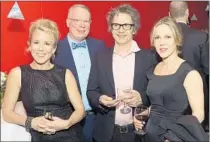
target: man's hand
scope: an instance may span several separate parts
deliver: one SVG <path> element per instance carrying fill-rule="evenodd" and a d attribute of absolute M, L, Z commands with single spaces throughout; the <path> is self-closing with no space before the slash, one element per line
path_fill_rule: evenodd
<path fill-rule="evenodd" d="M 116 107 L 114 106 L 118 105 L 119 101 L 120 100 L 114 99 L 113 98 L 106 95 L 102 95 L 99 99 L 100 104 L 104 105 L 105 106 L 110 108 L 111 107 Z"/>
<path fill-rule="evenodd" d="M 124 102 L 131 107 L 136 107 L 140 105 L 141 103 L 142 105 L 142 101 L 140 93 L 135 90 L 132 90 L 130 95 L 123 96 L 123 98 L 120 98 L 118 99 Z"/>

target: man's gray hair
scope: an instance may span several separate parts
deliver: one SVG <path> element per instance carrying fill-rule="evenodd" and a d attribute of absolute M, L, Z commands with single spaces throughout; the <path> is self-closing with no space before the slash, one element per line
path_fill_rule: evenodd
<path fill-rule="evenodd" d="M 115 8 L 113 8 L 108 12 L 107 17 L 107 22 L 109 27 L 109 31 L 111 31 L 111 25 L 113 21 L 115 15 L 119 15 L 117 14 L 122 13 L 130 15 L 132 19 L 134 26 L 134 32 L 136 33 L 140 27 L 140 16 L 138 11 L 130 5 L 128 4 L 122 4 Z"/>

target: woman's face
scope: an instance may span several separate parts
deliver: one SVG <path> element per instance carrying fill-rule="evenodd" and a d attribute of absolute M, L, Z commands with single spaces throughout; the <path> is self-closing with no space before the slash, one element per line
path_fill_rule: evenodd
<path fill-rule="evenodd" d="M 50 60 L 50 59 L 54 53 L 56 49 L 55 46 L 55 41 L 53 35 L 49 32 L 44 31 L 37 29 L 33 32 L 29 48 L 31 52 L 33 59 L 39 64 L 44 64 L 51 61 Z"/>
<path fill-rule="evenodd" d="M 112 35 L 116 43 L 119 44 L 124 45 L 132 41 L 134 32 L 133 31 L 133 22 L 131 16 L 127 14 L 123 13 L 119 13 L 119 14 L 114 16 L 112 23 Z M 114 28 L 117 27 L 119 28 Z"/>
<path fill-rule="evenodd" d="M 156 51 L 162 59 L 168 58 L 171 55 L 175 53 L 177 53 L 177 48 L 173 34 L 169 26 L 164 24 L 157 26 L 154 32 L 153 40 Z"/>

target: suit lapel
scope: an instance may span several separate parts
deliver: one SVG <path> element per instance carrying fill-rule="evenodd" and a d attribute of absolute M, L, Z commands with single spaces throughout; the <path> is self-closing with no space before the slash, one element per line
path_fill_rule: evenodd
<path fill-rule="evenodd" d="M 133 88 L 135 91 L 138 87 L 138 82 L 140 77 L 139 76 L 140 73 L 139 72 L 141 71 L 142 59 L 140 57 L 140 52 L 142 51 L 139 51 L 135 53 L 135 64 L 134 75 Z"/>
<path fill-rule="evenodd" d="M 88 48 L 90 59 L 92 64 L 93 59 L 94 55 L 93 57 L 94 52 L 94 48 L 92 47 L 94 47 L 94 43 L 92 42 L 91 41 L 88 37 L 86 40 Z"/>
<path fill-rule="evenodd" d="M 110 85 L 112 86 L 113 92 L 115 92 L 115 87 L 113 75 L 113 49 L 115 48 L 113 48 L 108 51 L 110 52 L 107 52 L 106 61 L 106 71 L 107 69 L 106 73 L 108 77 Z"/>

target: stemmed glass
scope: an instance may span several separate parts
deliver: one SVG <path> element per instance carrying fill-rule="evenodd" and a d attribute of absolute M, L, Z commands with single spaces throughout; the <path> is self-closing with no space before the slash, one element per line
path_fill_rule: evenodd
<path fill-rule="evenodd" d="M 44 109 L 44 114 L 43 114 L 45 119 L 47 119 L 51 121 L 53 120 L 53 115 L 51 111 L 46 111 L 48 110 Z"/>
<path fill-rule="evenodd" d="M 118 99 L 119 97 L 122 98 L 126 96 L 131 94 L 131 88 L 129 87 L 126 87 L 122 88 L 117 88 L 118 97 L 117 95 Z M 131 108 L 127 107 L 126 103 L 124 101 L 123 103 L 123 107 L 124 108 L 120 109 L 120 112 L 123 114 L 127 114 L 131 112 Z"/>
<path fill-rule="evenodd" d="M 51 111 L 44 109 L 44 113 L 43 114 L 45 119 L 47 119 L 51 121 L 53 121 L 53 116 L 52 111 Z M 50 132 L 46 132 L 42 134 L 48 134 L 49 135 L 54 134 Z"/>
<path fill-rule="evenodd" d="M 147 106 L 141 105 L 135 108 L 135 110 L 134 115 L 137 120 L 142 121 L 146 121 L 149 116 L 149 110 Z M 135 134 L 140 135 L 142 136 L 146 134 L 146 132 L 142 129 L 144 128 L 140 129 L 139 129 L 135 131 Z"/>

